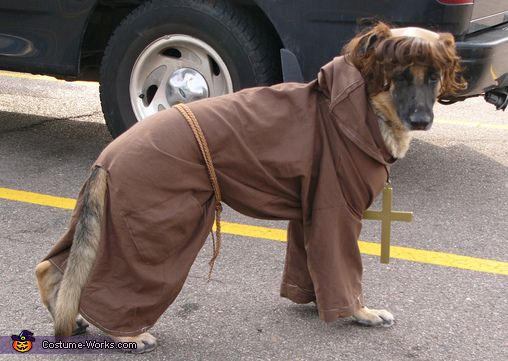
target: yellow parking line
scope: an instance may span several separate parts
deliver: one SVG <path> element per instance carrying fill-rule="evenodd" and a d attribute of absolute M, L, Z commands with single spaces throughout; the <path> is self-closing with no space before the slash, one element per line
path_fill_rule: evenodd
<path fill-rule="evenodd" d="M 73 209 L 76 203 L 75 199 L 58 197 L 44 194 L 23 191 L 10 189 L 6 188 L 0 188 L 0 198 L 15 201 L 34 204 L 52 207 L 54 208 Z"/>
<path fill-rule="evenodd" d="M 397 246 L 391 246 L 390 251 L 391 258 L 399 259 L 421 263 L 430 264 L 496 274 L 508 275 L 508 262 L 485 259 L 466 256 L 448 253 L 433 251 Z M 241 224 L 222 222 L 222 231 L 229 234 L 286 242 L 286 231 L 281 229 L 277 229 Z M 380 257 L 380 244 L 373 242 L 359 241 L 360 251 L 364 254 L 376 256 Z"/>
<path fill-rule="evenodd" d="M 391 246 L 391 255 L 392 258 L 415 262 L 483 272 L 504 275 L 508 275 L 508 262 L 464 256 L 450 253 L 440 252 L 397 246 Z M 3 199 L 64 209 L 73 209 L 75 205 L 76 201 L 70 198 L 65 198 L 43 194 L 4 188 L 0 188 L 0 199 Z M 286 230 L 228 222 L 222 222 L 222 232 L 229 234 L 247 237 L 271 240 L 282 242 L 286 242 Z M 372 242 L 359 241 L 360 249 L 363 254 L 378 256 L 380 255 L 380 244 Z"/>
<path fill-rule="evenodd" d="M 508 124 L 496 123 L 488 123 L 473 121 L 454 120 L 448 119 L 436 119 L 435 123 L 437 124 L 441 124 L 459 126 L 474 128 L 493 129 L 497 129 L 508 130 Z"/>

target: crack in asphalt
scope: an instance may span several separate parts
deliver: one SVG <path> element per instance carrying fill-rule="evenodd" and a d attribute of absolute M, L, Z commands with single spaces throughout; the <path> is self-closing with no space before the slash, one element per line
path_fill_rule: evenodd
<path fill-rule="evenodd" d="M 78 115 L 74 116 L 55 118 L 48 118 L 38 122 L 23 126 L 11 129 L 4 130 L 0 130 L 0 134 L 6 134 L 10 133 L 23 132 L 31 130 L 40 126 L 44 126 L 45 124 L 50 123 L 57 121 L 79 120 L 80 119 L 91 117 L 102 113 L 99 111 L 95 111 L 95 112 Z"/>

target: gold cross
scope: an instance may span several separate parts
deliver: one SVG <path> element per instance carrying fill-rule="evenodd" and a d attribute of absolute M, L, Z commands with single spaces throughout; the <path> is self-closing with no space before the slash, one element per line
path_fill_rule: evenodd
<path fill-rule="evenodd" d="M 392 186 L 388 184 L 383 188 L 382 211 L 376 211 L 368 210 L 364 212 L 363 219 L 374 220 L 381 220 L 381 263 L 389 264 L 390 247 L 391 221 L 397 221 L 412 222 L 413 212 L 408 212 L 392 211 Z"/>

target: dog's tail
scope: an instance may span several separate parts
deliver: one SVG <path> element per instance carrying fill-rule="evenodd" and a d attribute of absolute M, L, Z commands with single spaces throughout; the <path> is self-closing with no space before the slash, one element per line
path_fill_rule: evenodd
<path fill-rule="evenodd" d="M 87 281 L 90 272 L 95 261 L 100 235 L 105 203 L 105 196 L 107 188 L 107 172 L 96 166 L 84 186 L 82 208 L 77 222 L 72 245 L 70 251 L 65 272 L 62 279 L 58 293 L 54 315 L 54 330 L 56 336 L 70 336 L 75 326 L 82 290 Z"/>

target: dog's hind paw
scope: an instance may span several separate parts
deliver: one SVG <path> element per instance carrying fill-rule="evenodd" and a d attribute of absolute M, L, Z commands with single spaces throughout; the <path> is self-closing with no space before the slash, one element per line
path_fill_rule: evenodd
<path fill-rule="evenodd" d="M 380 310 L 370 309 L 366 307 L 363 307 L 354 312 L 353 317 L 357 323 L 368 326 L 378 326 L 389 327 L 394 324 L 394 316 L 389 312 L 385 310 Z"/>
<path fill-rule="evenodd" d="M 145 353 L 152 351 L 157 347 L 157 340 L 154 336 L 146 332 L 136 336 L 109 336 L 116 342 L 135 342 L 138 348 L 134 349 L 122 349 L 122 351 L 138 354 Z"/>

